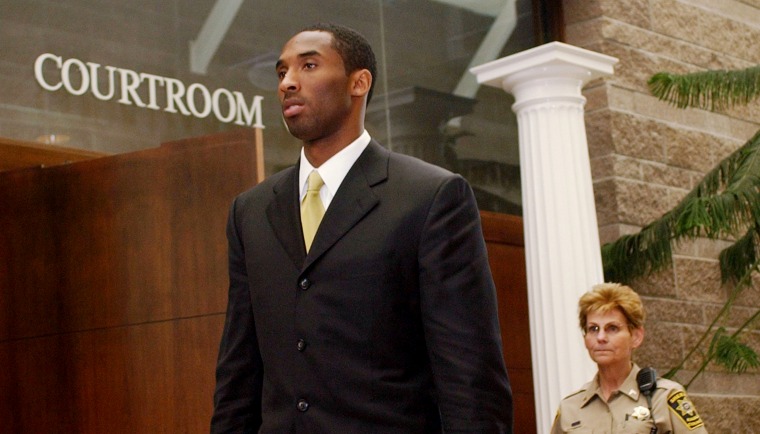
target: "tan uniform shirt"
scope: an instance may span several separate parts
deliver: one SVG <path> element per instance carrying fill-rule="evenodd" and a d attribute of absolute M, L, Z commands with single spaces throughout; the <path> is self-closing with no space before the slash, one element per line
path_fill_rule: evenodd
<path fill-rule="evenodd" d="M 560 405 L 551 430 L 552 434 L 566 433 L 611 434 L 623 433 L 628 434 L 649 434 L 656 423 L 657 434 L 681 433 L 698 434 L 707 434 L 702 420 L 680 384 L 666 379 L 657 378 L 657 386 L 652 401 L 651 418 L 646 397 L 640 393 L 635 377 L 641 368 L 635 365 L 633 369 L 616 393 L 611 396 L 608 402 L 604 401 L 597 375 L 592 381 L 586 384 L 578 391 L 564 398 Z"/>

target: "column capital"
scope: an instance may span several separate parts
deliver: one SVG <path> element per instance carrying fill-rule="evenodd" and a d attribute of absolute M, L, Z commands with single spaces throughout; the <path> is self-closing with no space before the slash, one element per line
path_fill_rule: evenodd
<path fill-rule="evenodd" d="M 514 87 L 525 81 L 558 77 L 566 78 L 571 77 L 580 81 L 580 87 L 595 78 L 612 75 L 614 71 L 613 66 L 618 62 L 616 58 L 560 42 L 552 42 L 469 69 L 475 75 L 478 83 L 501 88 L 511 93 Z"/>

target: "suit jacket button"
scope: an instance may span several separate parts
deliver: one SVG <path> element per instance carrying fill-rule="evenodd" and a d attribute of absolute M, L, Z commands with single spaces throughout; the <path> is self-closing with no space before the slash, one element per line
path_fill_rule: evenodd
<path fill-rule="evenodd" d="M 297 403 L 297 409 L 301 412 L 305 412 L 307 411 L 309 407 L 309 403 L 304 399 L 299 399 Z"/>
<path fill-rule="evenodd" d="M 299 339 L 297 342 L 297 348 L 299 352 L 303 352 L 304 351 L 306 347 L 306 343 L 304 339 Z"/>
<path fill-rule="evenodd" d="M 310 287 L 311 283 L 308 278 L 304 278 L 299 282 L 299 286 L 301 288 L 299 289 L 306 290 Z"/>

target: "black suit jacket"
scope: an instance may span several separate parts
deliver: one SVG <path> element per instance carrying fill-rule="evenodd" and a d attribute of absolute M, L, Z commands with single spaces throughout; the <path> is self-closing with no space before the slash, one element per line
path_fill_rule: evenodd
<path fill-rule="evenodd" d="M 477 208 L 471 189 L 462 177 L 413 158 L 392 153 L 372 141 L 350 170 L 329 206 L 307 256 L 300 227 L 298 167 L 285 169 L 235 199 L 228 222 L 230 288 L 228 310 L 219 353 L 212 433 L 360 433 L 506 433 L 512 430 L 512 398 L 502 354 L 494 285 L 491 276 Z"/>

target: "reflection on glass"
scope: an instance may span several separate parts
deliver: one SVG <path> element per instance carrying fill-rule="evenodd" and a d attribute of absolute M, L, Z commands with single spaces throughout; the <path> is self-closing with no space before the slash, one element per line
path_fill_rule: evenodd
<path fill-rule="evenodd" d="M 136 100 L 154 101 L 157 109 L 98 99 L 90 93 L 77 96 L 63 90 L 49 91 L 35 81 L 34 62 L 42 53 L 104 65 L 97 71 L 99 83 L 107 83 L 106 65 L 155 77 L 171 78 L 197 89 L 224 89 L 244 95 L 248 101 L 260 95 L 267 175 L 296 162 L 301 144 L 287 133 L 282 121 L 277 97 L 274 64 L 287 38 L 316 19 L 337 22 L 360 30 L 374 46 L 379 64 L 375 95 L 368 109 L 367 128 L 372 136 L 392 150 L 413 155 L 462 174 L 473 186 L 481 209 L 517 214 L 521 212 L 517 129 L 510 96 L 501 90 L 478 86 L 468 68 L 536 46 L 532 0 L 308 0 L 294 3 L 271 0 L 245 0 L 231 11 L 215 11 L 215 1 L 201 2 L 186 0 L 141 0 L 137 4 L 107 0 L 94 7 L 86 0 L 20 2 L 12 0 L 0 0 L 0 50 L 4 53 L 0 66 L 0 135 L 14 139 L 33 141 L 53 133 L 67 139 L 66 146 L 113 153 L 121 153 L 155 146 L 164 141 L 219 132 L 241 126 L 221 122 L 212 114 L 202 117 L 167 111 L 165 82 L 155 82 L 159 92 L 152 100 L 148 84 L 135 89 Z M 202 42 L 205 26 L 224 33 L 217 46 L 191 47 Z M 195 107 L 203 107 L 201 91 L 194 94 Z M 72 70 L 72 88 L 83 84 Z M 48 63 L 44 74 L 57 73 Z M 200 59 L 201 68 L 191 66 Z"/>

